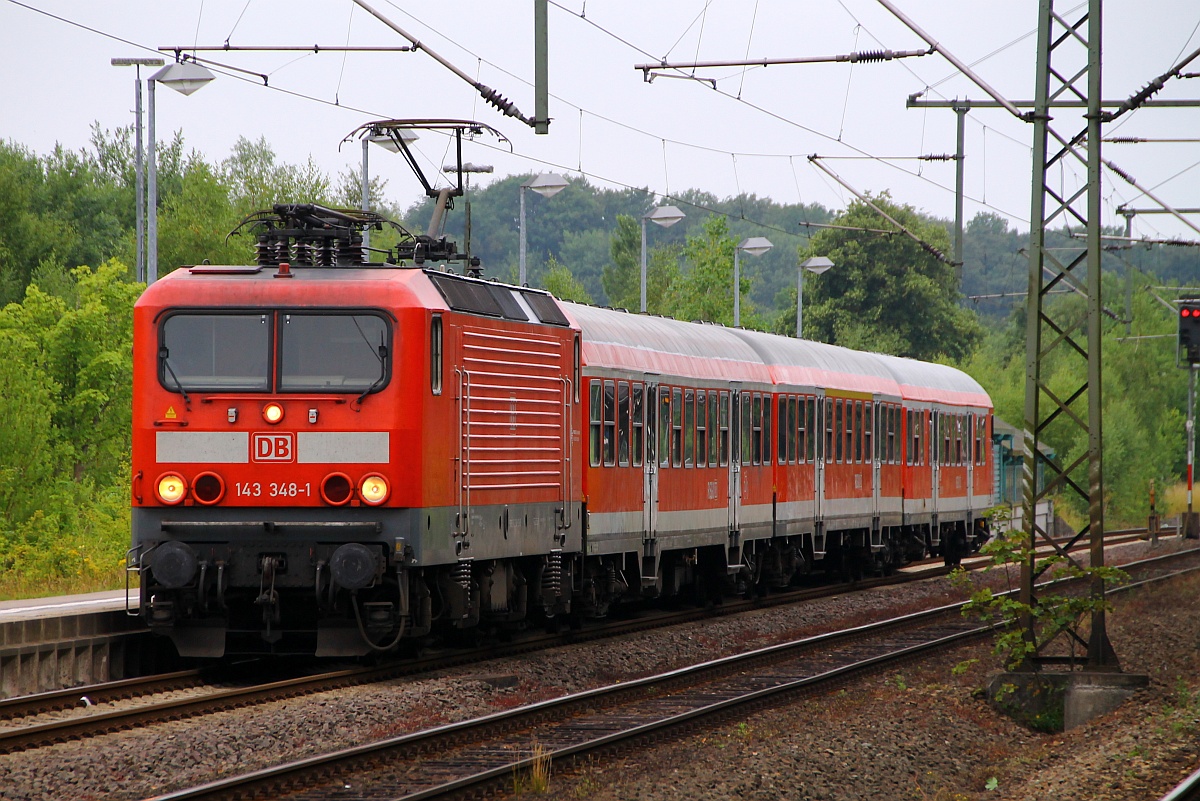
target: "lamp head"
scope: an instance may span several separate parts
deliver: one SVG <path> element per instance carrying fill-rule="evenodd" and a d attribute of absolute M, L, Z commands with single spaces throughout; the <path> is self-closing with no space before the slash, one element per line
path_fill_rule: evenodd
<path fill-rule="evenodd" d="M 772 249 L 773 245 L 766 237 L 750 237 L 743 240 L 736 248 L 751 255 L 761 255 Z"/>
<path fill-rule="evenodd" d="M 820 256 L 816 256 L 805 260 L 800 264 L 800 268 L 808 270 L 818 275 L 823 273 L 834 266 L 833 262 L 826 257 Z"/>
<path fill-rule="evenodd" d="M 166 85 L 186 96 L 193 93 L 214 79 L 214 74 L 198 63 L 190 62 L 176 62 L 160 70 L 151 76 L 150 80 Z"/>
<path fill-rule="evenodd" d="M 563 189 L 569 185 L 566 179 L 561 175 L 554 173 L 541 173 L 523 186 L 528 188 L 547 198 L 552 197 Z"/>
<path fill-rule="evenodd" d="M 669 205 L 657 207 L 644 216 L 645 218 L 664 228 L 669 227 L 678 222 L 686 216 L 681 210 L 674 206 Z"/>

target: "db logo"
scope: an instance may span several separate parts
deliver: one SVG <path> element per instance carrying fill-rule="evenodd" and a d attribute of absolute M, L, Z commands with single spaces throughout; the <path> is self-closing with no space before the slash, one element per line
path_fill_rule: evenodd
<path fill-rule="evenodd" d="M 253 437 L 252 447 L 253 445 L 252 462 L 294 462 L 294 435 L 290 433 L 255 433 Z"/>

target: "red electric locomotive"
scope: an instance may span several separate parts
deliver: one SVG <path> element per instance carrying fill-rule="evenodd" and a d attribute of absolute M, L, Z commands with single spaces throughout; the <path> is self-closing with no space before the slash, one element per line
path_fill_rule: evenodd
<path fill-rule="evenodd" d="M 571 583 L 569 555 L 581 551 L 580 483 L 572 452 L 579 448 L 579 333 L 545 292 L 496 285 L 443 273 L 391 266 L 295 266 L 285 262 L 274 266 L 181 268 L 149 287 L 135 307 L 133 562 L 142 570 L 142 611 L 151 628 L 169 633 L 183 656 L 220 656 L 228 650 L 357 654 L 429 633 L 436 620 L 455 627 L 524 618 L 535 603 L 546 617 L 565 612 Z M 315 207 L 278 207 L 282 230 L 322 225 L 345 215 Z"/>

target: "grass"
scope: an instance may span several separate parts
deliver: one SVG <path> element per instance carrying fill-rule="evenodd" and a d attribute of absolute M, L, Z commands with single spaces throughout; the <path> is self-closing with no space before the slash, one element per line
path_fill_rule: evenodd
<path fill-rule="evenodd" d="M 551 771 L 551 755 L 544 745 L 535 741 L 532 748 L 530 762 L 527 772 L 520 772 L 514 769 L 514 794 L 518 796 L 523 794 L 542 795 L 549 791 Z"/>
<path fill-rule="evenodd" d="M 37 578 L 6 571 L 0 574 L 0 601 L 40 598 L 124 589 L 125 585 L 125 574 L 123 568 L 107 574 L 78 576 L 74 577 L 49 577 Z M 132 576 L 130 583 L 131 588 L 137 586 L 136 576 Z"/>

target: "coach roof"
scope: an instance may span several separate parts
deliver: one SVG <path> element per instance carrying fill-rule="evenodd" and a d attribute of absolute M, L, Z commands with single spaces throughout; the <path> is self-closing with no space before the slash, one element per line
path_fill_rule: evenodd
<path fill-rule="evenodd" d="M 756 352 L 730 330 L 718 325 L 686 323 L 668 318 L 636 314 L 559 301 L 565 311 L 583 330 L 583 362 L 592 368 L 608 368 L 694 378 L 771 383 L 770 373 Z"/>

